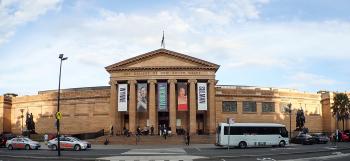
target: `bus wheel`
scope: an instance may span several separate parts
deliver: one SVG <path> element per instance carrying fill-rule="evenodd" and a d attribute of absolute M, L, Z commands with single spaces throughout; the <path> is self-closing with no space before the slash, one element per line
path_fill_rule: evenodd
<path fill-rule="evenodd" d="M 282 141 L 279 142 L 279 147 L 285 147 L 286 143 L 283 139 Z"/>
<path fill-rule="evenodd" d="M 239 148 L 243 149 L 247 148 L 247 143 L 243 141 L 241 141 L 238 146 L 239 146 Z"/>

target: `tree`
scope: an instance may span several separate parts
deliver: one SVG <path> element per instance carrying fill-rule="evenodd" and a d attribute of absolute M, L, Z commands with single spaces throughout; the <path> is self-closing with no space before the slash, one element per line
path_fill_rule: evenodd
<path fill-rule="evenodd" d="M 333 105 L 331 107 L 333 116 L 335 116 L 338 122 L 339 120 L 340 121 L 341 120 L 343 124 L 343 131 L 344 129 L 344 121 L 348 119 L 349 117 L 350 108 L 349 99 L 346 93 L 336 93 L 333 99 L 334 101 Z M 338 123 L 337 121 L 337 125 Z"/>

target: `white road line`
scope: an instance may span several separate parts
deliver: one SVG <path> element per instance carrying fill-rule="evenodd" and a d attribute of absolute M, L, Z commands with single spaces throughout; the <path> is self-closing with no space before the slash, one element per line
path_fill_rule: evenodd
<path fill-rule="evenodd" d="M 120 154 L 128 155 L 141 154 L 141 155 L 144 154 L 154 154 L 152 155 L 157 154 L 186 154 L 186 151 L 184 149 L 180 148 L 165 148 L 161 149 L 132 149 L 126 152 Z"/>
<path fill-rule="evenodd" d="M 162 160 L 177 161 L 181 160 L 186 161 L 191 161 L 194 159 L 198 159 L 205 158 L 207 157 L 198 156 L 184 155 L 180 155 L 178 156 L 118 156 L 108 157 L 98 158 L 95 160 L 99 160 L 99 159 L 103 160 L 118 161 L 122 160 L 127 161 L 132 161 L 136 160 L 143 161 L 157 160 L 164 161 Z"/>
<path fill-rule="evenodd" d="M 317 157 L 304 158 L 300 159 L 296 159 L 282 160 L 280 161 L 317 161 L 322 160 L 333 159 L 346 157 L 350 156 L 350 153 L 345 154 L 339 153 L 336 155 L 332 155 Z"/>

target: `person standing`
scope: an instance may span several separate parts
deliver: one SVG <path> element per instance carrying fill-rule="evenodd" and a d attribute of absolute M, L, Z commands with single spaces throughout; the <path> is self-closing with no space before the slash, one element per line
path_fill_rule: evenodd
<path fill-rule="evenodd" d="M 44 138 L 45 145 L 47 145 L 48 141 L 48 135 L 46 134 L 45 133 Z"/>
<path fill-rule="evenodd" d="M 113 124 L 110 129 L 110 135 L 113 136 L 114 132 Z"/>

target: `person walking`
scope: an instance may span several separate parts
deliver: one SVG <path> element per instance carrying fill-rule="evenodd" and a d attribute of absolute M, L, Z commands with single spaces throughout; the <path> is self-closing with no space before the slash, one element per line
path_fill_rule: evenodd
<path fill-rule="evenodd" d="M 152 124 L 151 129 L 151 134 L 153 137 L 154 133 L 154 128 Z"/>
<path fill-rule="evenodd" d="M 164 127 L 164 131 L 163 134 L 165 141 L 167 138 L 168 131 L 166 127 Z"/>
<path fill-rule="evenodd" d="M 186 145 L 190 146 L 189 145 L 190 143 L 190 136 L 188 132 L 187 131 L 186 138 Z"/>

